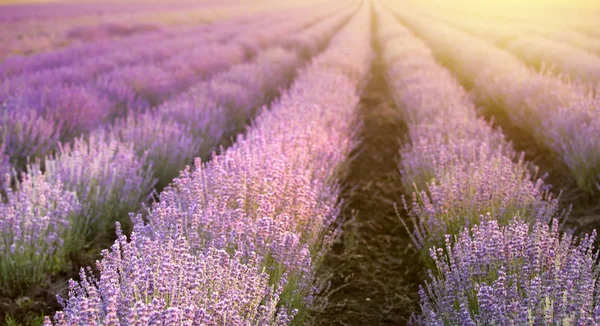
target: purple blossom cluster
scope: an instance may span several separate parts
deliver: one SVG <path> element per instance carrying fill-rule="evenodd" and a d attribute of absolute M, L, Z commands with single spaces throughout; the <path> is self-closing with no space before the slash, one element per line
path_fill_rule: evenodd
<path fill-rule="evenodd" d="M 121 234 L 112 249 L 104 252 L 104 259 L 99 263 L 100 279 L 82 275 L 83 281 L 79 284 L 72 283 L 70 296 L 63 311 L 56 314 L 55 322 L 59 324 L 85 323 L 94 324 L 118 323 L 131 324 L 168 323 L 185 324 L 280 325 L 301 318 L 321 286 L 313 277 L 322 255 L 332 243 L 338 231 L 331 226 L 339 211 L 337 200 L 338 188 L 331 178 L 352 147 L 354 111 L 359 99 L 358 92 L 359 83 L 367 75 L 357 76 L 353 71 L 366 72 L 372 58 L 368 29 L 370 16 L 368 8 L 363 7 L 332 41 L 332 45 L 306 68 L 301 71 L 289 90 L 269 109 L 265 108 L 245 136 L 240 136 L 233 146 L 207 163 L 196 162 L 196 166 L 185 170 L 160 196 L 160 200 L 152 206 L 147 217 L 134 216 L 134 231 L 129 241 Z M 342 65 L 355 68 L 346 74 L 334 59 L 339 56 Z M 354 53 L 355 62 L 349 63 L 348 53 Z"/>
<path fill-rule="evenodd" d="M 1 156 L 5 156 L 16 169 L 22 170 L 30 157 L 43 157 L 51 152 L 59 144 L 62 125 L 41 115 L 37 111 L 24 108 L 20 110 L 8 110 L 0 105 L 0 133 L 2 137 L 0 141 Z"/>
<path fill-rule="evenodd" d="M 400 170 L 406 192 L 413 192 L 411 204 L 404 203 L 415 226 L 414 239 L 419 249 L 426 250 L 433 245 L 443 243 L 445 234 L 457 235 L 463 228 L 478 224 L 480 215 L 491 211 L 501 224 L 506 224 L 517 214 L 529 222 L 540 220 L 549 221 L 558 214 L 558 201 L 548 195 L 546 187 L 541 180 L 534 181 L 529 165 L 516 155 L 500 131 L 496 131 L 476 114 L 476 110 L 465 91 L 448 71 L 437 64 L 433 56 L 426 46 L 397 22 L 391 15 L 380 11 L 380 38 L 388 74 L 387 78 L 395 100 L 408 127 L 409 143 L 401 148 Z"/>
<path fill-rule="evenodd" d="M 422 314 L 411 321 L 416 325 L 540 325 L 561 324 L 594 325 L 600 323 L 600 294 L 597 287 L 597 281 L 600 276 L 600 268 L 598 264 L 598 251 L 594 249 L 595 232 L 579 240 L 571 235 L 559 233 L 556 219 L 551 226 L 541 221 L 532 226 L 518 217 L 505 226 L 500 226 L 493 215 L 482 217 L 481 223 L 470 230 L 466 228 L 454 241 L 448 235 L 444 249 L 434 246 L 429 252 L 435 263 L 437 274 L 429 273 L 432 280 L 420 289 Z"/>
<path fill-rule="evenodd" d="M 73 245 L 79 244 L 91 236 L 103 235 L 102 229 L 114 225 L 115 220 L 138 208 L 150 193 L 155 183 L 152 170 L 152 164 L 137 156 L 133 146 L 119 141 L 108 136 L 103 137 L 99 136 L 92 136 L 87 139 L 81 138 L 76 139 L 73 144 L 61 145 L 59 151 L 56 155 L 47 158 L 42 162 L 45 169 L 45 179 L 51 184 L 62 184 L 65 189 L 75 192 L 83 206 L 83 212 L 74 220 L 69 229 L 70 241 L 74 241 Z"/>
<path fill-rule="evenodd" d="M 64 262 L 64 246 L 67 230 L 74 215 L 80 214 L 81 206 L 75 193 L 66 190 L 61 183 L 50 182 L 39 170 L 33 170 L 28 174 L 23 174 L 20 182 L 6 174 L 3 183 L 3 193 L 5 197 L 0 204 L 0 274 L 1 294 L 12 295 L 31 285 L 43 283 L 49 273 L 59 270 Z M 11 187 L 11 181 L 17 184 L 15 192 Z"/>
<path fill-rule="evenodd" d="M 118 239 L 110 249 L 102 251 L 103 259 L 96 264 L 101 273 L 99 279 L 81 270 L 81 283 L 70 281 L 69 298 L 64 302 L 65 310 L 57 313 L 55 319 L 57 325 L 200 325 L 287 325 L 292 316 L 277 306 L 280 291 L 269 285 L 269 274 L 260 271 L 259 258 L 255 255 L 242 262 L 239 254 L 211 248 L 194 252 L 185 238 L 167 239 L 136 228 L 128 242 L 118 226 Z M 136 225 L 143 225 L 143 221 L 137 221 Z M 46 325 L 52 325 L 47 318 Z"/>
<path fill-rule="evenodd" d="M 600 138 L 595 136 L 600 133 L 600 121 L 594 118 L 600 114 L 598 90 L 587 85 L 534 71 L 514 56 L 483 40 L 470 36 L 451 26 L 420 16 L 398 10 L 397 14 L 432 46 L 438 55 L 444 56 L 462 78 L 474 86 L 474 93 L 477 98 L 491 104 L 506 115 L 510 122 L 522 130 L 527 131 L 536 143 L 554 152 L 566 165 L 573 178 L 582 190 L 593 192 L 600 173 Z"/>

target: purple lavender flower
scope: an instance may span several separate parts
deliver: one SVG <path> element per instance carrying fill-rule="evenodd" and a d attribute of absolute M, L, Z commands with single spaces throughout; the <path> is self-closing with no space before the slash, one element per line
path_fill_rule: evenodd
<path fill-rule="evenodd" d="M 115 138 L 126 144 L 131 144 L 139 157 L 150 161 L 154 170 L 154 175 L 158 180 L 159 189 L 163 188 L 172 181 L 187 164 L 191 163 L 202 147 L 202 139 L 194 139 L 186 126 L 171 120 L 164 119 L 157 113 L 147 112 L 138 115 L 132 114 L 125 119 L 119 120 L 111 127 L 110 132 Z"/>
<path fill-rule="evenodd" d="M 41 86 L 37 87 L 29 84 L 24 85 L 22 89 L 12 95 L 7 101 L 8 109 L 16 111 L 25 110 L 34 110 L 47 119 L 60 122 L 62 126 L 61 133 L 61 139 L 77 136 L 81 133 L 87 132 L 103 123 L 107 117 L 110 111 L 110 102 L 96 90 L 85 86 L 81 86 L 58 84 L 52 84 L 51 79 L 46 79 Z"/>
<path fill-rule="evenodd" d="M 443 248 L 434 247 L 430 249 L 430 256 L 435 261 L 436 271 L 429 274 L 432 280 L 420 289 L 422 314 L 413 318 L 413 323 L 420 325 L 461 325 L 469 322 L 474 325 L 491 324 L 532 324 L 537 325 L 561 323 L 590 325 L 600 321 L 600 303 L 596 283 L 600 273 L 598 262 L 598 251 L 594 252 L 595 232 L 580 239 L 558 232 L 558 224 L 555 219 L 550 226 L 541 221 L 532 226 L 517 217 L 506 226 L 500 226 L 493 215 L 481 216 L 481 222 L 470 230 L 465 228 L 454 242 L 449 235 Z"/>
<path fill-rule="evenodd" d="M 26 109 L 18 110 L 7 110 L 0 108 L 3 112 L 0 113 L 0 134 L 2 134 L 1 146 L 3 149 L 2 155 L 6 155 L 14 167 L 19 171 L 24 171 L 29 158 L 42 157 L 50 154 L 52 150 L 56 147 L 59 141 L 62 128 L 62 124 L 56 122 L 50 119 L 45 118 L 35 111 Z"/>
<path fill-rule="evenodd" d="M 6 180 L 3 184 L 3 189 L 6 199 L 0 205 L 0 280 L 3 285 L 0 292 L 11 295 L 33 285 L 41 285 L 50 273 L 58 271 L 64 262 L 64 244 L 71 219 L 75 214 L 80 214 L 81 206 L 75 194 L 64 189 L 61 183 L 51 183 L 38 169 L 22 176 L 22 182 L 12 179 L 17 185 L 17 191 L 12 191 L 11 184 L 11 177 L 5 175 Z"/>
<path fill-rule="evenodd" d="M 99 231 L 108 226 L 113 225 L 114 221 L 125 218 L 129 212 L 136 210 L 150 192 L 155 182 L 152 173 L 152 165 L 143 158 L 138 157 L 131 145 L 124 144 L 108 136 L 98 135 L 91 135 L 88 140 L 81 138 L 76 139 L 72 145 L 67 144 L 61 145 L 58 153 L 54 156 L 46 158 L 44 162 L 47 182 L 63 184 L 65 188 L 76 193 L 84 208 L 83 213 L 72 225 L 70 229 L 74 241 L 80 240 L 93 235 L 102 235 Z"/>
<path fill-rule="evenodd" d="M 102 251 L 103 258 L 97 265 L 101 276 L 97 278 L 81 269 L 81 283 L 71 281 L 69 298 L 63 301 L 64 310 L 55 315 L 55 324 L 84 324 L 88 325 L 120 323 L 128 325 L 167 324 L 247 325 L 251 324 L 270 325 L 287 325 L 293 317 L 277 307 L 280 291 L 269 285 L 269 275 L 260 269 L 259 259 L 254 254 L 243 259 L 238 252 L 230 254 L 223 250 L 208 247 L 199 252 L 192 249 L 185 238 L 167 239 L 140 230 L 144 223 L 139 216 L 135 222 L 136 227 L 129 242 L 117 226 L 118 239 L 110 249 Z M 50 324 L 48 317 L 45 323 Z"/>

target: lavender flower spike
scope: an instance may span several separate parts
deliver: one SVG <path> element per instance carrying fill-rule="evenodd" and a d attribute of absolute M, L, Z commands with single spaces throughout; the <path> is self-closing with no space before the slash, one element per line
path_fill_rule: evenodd
<path fill-rule="evenodd" d="M 595 232 L 580 239 L 567 234 L 560 235 L 556 219 L 550 224 L 539 221 L 532 227 L 517 216 L 508 226 L 500 226 L 492 215 L 481 216 L 482 222 L 469 231 L 466 227 L 453 244 L 447 235 L 445 248 L 432 248 L 429 252 L 437 267 L 437 274 L 430 272 L 432 280 L 420 289 L 422 315 L 413 316 L 412 323 L 418 325 L 548 325 L 553 324 L 570 325 L 597 325 L 600 321 L 600 295 L 597 285 L 600 269 L 598 262 L 598 251 L 594 251 Z"/>
<path fill-rule="evenodd" d="M 60 269 L 64 259 L 63 245 L 71 216 L 82 209 L 75 194 L 64 190 L 61 183 L 51 184 L 40 171 L 36 170 L 22 176 L 22 182 L 17 183 L 17 191 L 13 191 L 10 186 L 11 178 L 6 174 L 6 180 L 3 184 L 6 201 L 0 202 L 0 285 L 0 294 L 12 295 L 32 285 L 41 285 L 48 275 Z"/>
<path fill-rule="evenodd" d="M 134 217 L 136 228 L 128 242 L 117 224 L 118 239 L 110 249 L 102 252 L 104 259 L 96 264 L 102 275 L 98 279 L 81 270 L 81 283 L 70 282 L 69 298 L 63 302 L 64 311 L 56 313 L 54 320 L 57 325 L 255 325 L 287 325 L 293 316 L 282 315 L 276 305 L 279 293 L 269 285 L 269 275 L 259 271 L 257 257 L 252 257 L 245 263 L 240 262 L 237 252 L 232 256 L 227 252 L 210 247 L 200 252 L 194 252 L 185 238 L 168 239 L 152 236 L 145 232 L 140 232 L 144 224 L 140 216 Z M 46 325 L 51 325 L 50 319 L 46 316 Z"/>

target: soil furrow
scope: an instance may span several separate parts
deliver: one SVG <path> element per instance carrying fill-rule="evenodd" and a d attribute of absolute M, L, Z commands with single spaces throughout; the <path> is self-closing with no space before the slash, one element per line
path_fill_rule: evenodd
<path fill-rule="evenodd" d="M 385 78 L 385 68 L 382 63 L 380 49 L 376 35 L 377 18 L 374 14 L 372 21 L 373 46 L 377 54 L 370 76 L 359 105 L 357 114 L 361 123 L 358 127 L 356 147 L 349 157 L 346 175 L 341 179 L 343 204 L 341 216 L 347 219 L 344 224 L 342 237 L 326 257 L 321 270 L 322 277 L 332 280 L 330 290 L 325 296 L 327 303 L 323 309 L 313 314 L 313 324 L 318 325 L 399 325 L 406 324 L 411 314 L 418 311 L 418 285 L 422 283 L 423 270 L 417 253 L 406 230 L 400 220 L 406 215 L 402 207 L 402 190 L 398 165 L 401 140 L 406 134 L 406 125 L 401 120 L 388 89 Z"/>

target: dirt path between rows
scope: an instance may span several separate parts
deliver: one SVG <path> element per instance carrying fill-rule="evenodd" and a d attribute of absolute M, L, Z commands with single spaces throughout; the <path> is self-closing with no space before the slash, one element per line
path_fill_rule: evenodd
<path fill-rule="evenodd" d="M 412 313 L 418 311 L 418 288 L 424 274 L 419 257 L 400 219 L 405 216 L 402 206 L 402 196 L 400 174 L 398 168 L 400 140 L 406 133 L 406 127 L 399 117 L 386 83 L 376 31 L 377 21 L 374 15 L 372 23 L 373 46 L 377 52 L 368 83 L 363 93 L 357 112 L 362 123 L 357 134 L 357 146 L 350 156 L 347 175 L 341 180 L 343 205 L 341 217 L 346 218 L 343 236 L 327 256 L 320 272 L 322 277 L 331 279 L 331 289 L 325 296 L 328 301 L 323 310 L 314 314 L 312 323 L 316 325 L 405 325 Z M 398 204 L 398 215 L 394 205 Z"/>

